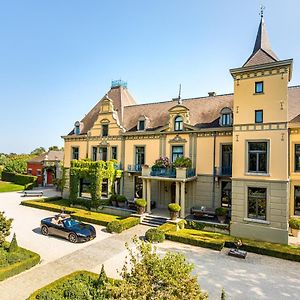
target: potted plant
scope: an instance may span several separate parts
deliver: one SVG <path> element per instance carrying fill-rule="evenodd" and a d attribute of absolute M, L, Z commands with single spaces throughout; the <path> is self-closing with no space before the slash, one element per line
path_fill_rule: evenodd
<path fill-rule="evenodd" d="M 145 210 L 145 209 L 147 202 L 145 199 L 140 199 L 142 198 L 138 199 L 135 202 L 137 209 L 137 213 L 140 215 L 144 214 Z"/>
<path fill-rule="evenodd" d="M 117 206 L 117 196 L 119 195 L 113 194 L 110 196 L 110 201 L 112 205 L 113 206 Z"/>
<path fill-rule="evenodd" d="M 123 208 L 124 208 L 127 200 L 125 196 L 121 195 L 118 195 L 116 200 L 117 200 L 118 207 Z"/>
<path fill-rule="evenodd" d="M 224 224 L 226 219 L 227 209 L 223 207 L 218 207 L 217 209 L 216 207 L 215 213 L 217 217 L 219 222 L 222 224 Z"/>
<path fill-rule="evenodd" d="M 176 220 L 178 216 L 178 213 L 181 209 L 180 205 L 176 203 L 170 203 L 168 206 L 168 208 L 170 212 L 170 219 L 172 220 Z"/>
<path fill-rule="evenodd" d="M 179 168 L 191 168 L 192 166 L 192 162 L 190 158 L 186 157 L 177 157 L 175 161 L 174 161 L 172 165 L 174 166 L 172 167 Z"/>
<path fill-rule="evenodd" d="M 289 221 L 289 225 L 291 228 L 292 234 L 294 237 L 298 237 L 299 232 L 300 228 L 300 219 L 298 218 L 291 218 Z"/>

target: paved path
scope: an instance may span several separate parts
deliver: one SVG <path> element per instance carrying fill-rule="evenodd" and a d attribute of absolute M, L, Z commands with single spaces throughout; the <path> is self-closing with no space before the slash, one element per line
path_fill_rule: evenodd
<path fill-rule="evenodd" d="M 120 234 L 114 234 L 107 238 L 71 253 L 54 261 L 41 265 L 35 267 L 25 272 L 4 281 L 0 283 L 0 300 L 21 300 L 25 299 L 36 290 L 69 273 L 79 270 L 86 270 L 100 272 L 100 268 L 101 264 L 105 264 L 108 275 L 112 275 L 112 270 L 115 276 L 115 263 L 104 263 L 107 262 L 112 262 L 112 259 L 119 254 L 124 258 L 125 246 L 125 241 L 130 242 L 132 236 L 137 235 L 139 236 L 144 234 L 146 227 L 139 225 Z"/>

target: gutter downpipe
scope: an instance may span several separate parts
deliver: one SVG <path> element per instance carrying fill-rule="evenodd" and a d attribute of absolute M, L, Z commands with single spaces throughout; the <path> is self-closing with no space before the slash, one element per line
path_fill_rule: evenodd
<path fill-rule="evenodd" d="M 214 210 L 215 208 L 215 186 L 216 170 L 215 161 L 216 161 L 215 157 L 216 151 L 216 131 L 214 131 L 213 135 L 214 139 L 213 152 L 213 180 L 212 197 L 212 206 Z"/>

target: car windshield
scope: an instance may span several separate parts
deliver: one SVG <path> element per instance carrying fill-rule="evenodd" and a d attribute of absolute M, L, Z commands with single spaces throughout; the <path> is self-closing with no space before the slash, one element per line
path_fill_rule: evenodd
<path fill-rule="evenodd" d="M 80 223 L 76 220 L 69 218 L 67 220 L 66 218 L 63 222 L 65 227 L 72 227 Z"/>

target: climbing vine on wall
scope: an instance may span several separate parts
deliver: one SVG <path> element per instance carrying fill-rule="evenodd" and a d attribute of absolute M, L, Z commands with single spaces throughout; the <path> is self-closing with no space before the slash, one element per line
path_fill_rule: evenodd
<path fill-rule="evenodd" d="M 102 161 L 98 161 L 80 160 L 75 160 L 71 162 L 70 175 L 70 201 L 76 201 L 79 196 L 79 190 L 80 180 L 84 179 L 90 182 L 90 192 L 92 201 L 99 200 L 101 199 L 102 189 L 102 183 L 104 179 L 108 179 L 108 194 L 111 194 L 113 190 L 115 179 L 122 177 L 122 171 L 117 169 L 118 164 L 116 160 L 111 160 L 106 162 Z"/>

